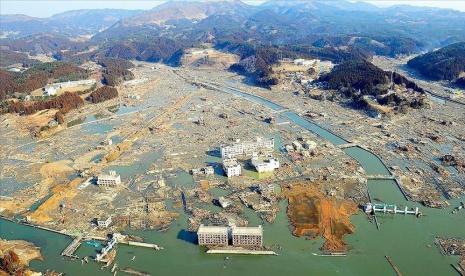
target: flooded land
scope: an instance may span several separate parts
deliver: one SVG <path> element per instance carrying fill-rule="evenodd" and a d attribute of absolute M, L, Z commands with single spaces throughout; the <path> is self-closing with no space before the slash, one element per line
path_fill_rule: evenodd
<path fill-rule="evenodd" d="M 0 116 L 0 163 L 0 215 L 1 250 L 8 250 L 4 244 L 24 240 L 34 243 L 21 245 L 40 248 L 33 257 L 29 251 L 19 252 L 33 271 L 56 271 L 71 275 L 109 275 L 126 271 L 140 275 L 183 275 L 187 273 L 230 275 L 282 275 L 286 273 L 303 274 L 309 271 L 316 275 L 394 275 L 397 268 L 404 275 L 453 275 L 463 260 L 463 241 L 465 225 L 464 195 L 465 185 L 465 108 L 451 103 L 444 104 L 431 100 L 428 108 L 382 118 L 373 118 L 340 102 L 311 98 L 300 86 L 292 85 L 266 89 L 248 84 L 247 79 L 224 69 L 229 63 L 237 61 L 237 57 L 212 50 L 217 63 L 199 68 L 191 55 L 184 58 L 186 66 L 176 67 L 135 61 L 134 79 L 118 85 L 119 97 L 102 103 L 85 105 L 65 115 L 65 125 L 39 136 L 32 135 L 31 126 L 47 122 L 52 115 L 45 112 L 27 116 L 4 114 Z M 263 249 L 276 252 L 276 256 L 206 254 L 206 248 L 198 246 L 196 230 L 202 225 L 263 226 Z M 257 137 L 274 141 L 270 154 L 279 161 L 279 168 L 269 173 L 259 173 L 253 164 L 253 155 L 237 156 L 243 172 L 237 177 L 225 177 L 220 146 L 239 142 L 256 141 Z M 114 263 L 105 267 L 92 259 L 110 242 L 107 234 L 122 233 L 125 241 L 115 245 Z M 365 211 L 367 202 L 400 210 L 419 210 L 416 215 Z M 97 184 L 97 177 L 113 173 L 120 177 L 121 185 L 108 188 Z M 60 255 L 75 239 L 79 242 L 72 258 Z M 212 173 L 194 173 L 205 167 L 212 168 Z M 95 225 L 108 220 L 112 222 L 102 228 Z"/>

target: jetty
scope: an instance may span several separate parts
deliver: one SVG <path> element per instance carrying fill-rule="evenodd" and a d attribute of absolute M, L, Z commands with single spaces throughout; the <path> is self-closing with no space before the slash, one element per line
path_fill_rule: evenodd
<path fill-rule="evenodd" d="M 78 249 L 82 242 L 82 237 L 80 236 L 78 236 L 67 246 L 61 254 L 63 256 L 72 258 L 76 259 L 80 258 L 76 255 L 74 255 L 75 251 Z"/>
<path fill-rule="evenodd" d="M 128 241 L 126 242 L 120 242 L 118 243 L 125 244 L 132 246 L 135 246 L 147 248 L 152 248 L 156 250 L 160 250 L 164 248 L 156 244 L 147 243 L 141 242 L 132 241 Z"/>
<path fill-rule="evenodd" d="M 261 250 L 257 250 L 239 249 L 211 249 L 206 252 L 208 254 L 231 254 L 250 255 L 273 255 L 277 256 L 278 255 L 277 253 L 273 251 Z"/>

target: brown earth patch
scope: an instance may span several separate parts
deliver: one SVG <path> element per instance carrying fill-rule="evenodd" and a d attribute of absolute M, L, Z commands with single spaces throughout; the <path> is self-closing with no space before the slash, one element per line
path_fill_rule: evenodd
<path fill-rule="evenodd" d="M 40 248 L 31 243 L 21 240 L 8 240 L 0 239 L 0 275 L 39 275 L 32 271 L 27 268 L 30 261 L 36 259 L 43 260 L 40 250 Z"/>
<path fill-rule="evenodd" d="M 288 198 L 289 203 L 287 213 L 293 229 L 292 234 L 299 237 L 306 236 L 310 238 L 323 237 L 325 241 L 321 249 L 330 252 L 343 251 L 347 250 L 347 246 L 343 239 L 346 234 L 352 234 L 355 228 L 350 221 L 350 216 L 357 212 L 357 205 L 351 201 L 324 196 L 315 184 L 311 183 L 300 183 L 284 187 L 283 191 L 283 195 Z"/>

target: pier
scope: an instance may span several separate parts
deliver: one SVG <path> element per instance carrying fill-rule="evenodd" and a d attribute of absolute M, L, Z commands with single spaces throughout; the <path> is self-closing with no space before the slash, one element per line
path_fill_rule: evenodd
<path fill-rule="evenodd" d="M 122 244 L 126 244 L 131 246 L 135 246 L 147 248 L 152 248 L 156 250 L 160 250 L 164 248 L 155 244 L 147 243 L 131 241 L 126 241 L 128 242 L 119 242 Z"/>
<path fill-rule="evenodd" d="M 72 258 L 76 259 L 80 258 L 78 256 L 74 255 L 75 251 L 78 249 L 82 242 L 82 237 L 78 236 L 80 237 L 75 238 L 65 249 L 61 254 L 63 256 Z"/>
<path fill-rule="evenodd" d="M 380 212 L 384 213 L 401 214 L 409 214 L 417 216 L 421 214 L 418 207 L 417 207 L 410 209 L 406 207 L 402 209 L 398 209 L 396 205 L 392 204 L 383 204 L 371 203 L 367 203 L 364 208 L 365 213 L 373 213 Z"/>

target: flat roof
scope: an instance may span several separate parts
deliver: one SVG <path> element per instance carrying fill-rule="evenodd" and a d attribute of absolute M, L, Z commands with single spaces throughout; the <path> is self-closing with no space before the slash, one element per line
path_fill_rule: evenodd
<path fill-rule="evenodd" d="M 120 178 L 120 175 L 113 175 L 105 174 L 101 174 L 100 176 L 99 174 L 97 178 L 100 179 L 104 179 L 109 180 L 107 179 L 116 180 L 118 178 Z"/>
<path fill-rule="evenodd" d="M 224 226 L 206 226 L 202 224 L 201 224 L 198 229 L 197 234 L 227 234 L 228 232 L 228 227 Z"/>
<path fill-rule="evenodd" d="M 261 224 L 260 226 L 254 227 L 233 227 L 232 230 L 232 234 L 235 235 L 261 235 L 263 234 L 263 230 Z"/>

